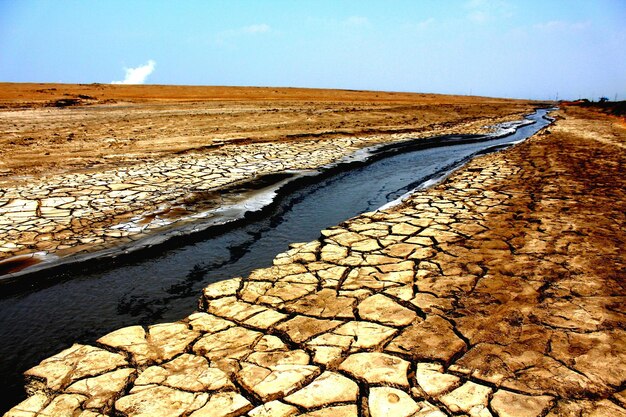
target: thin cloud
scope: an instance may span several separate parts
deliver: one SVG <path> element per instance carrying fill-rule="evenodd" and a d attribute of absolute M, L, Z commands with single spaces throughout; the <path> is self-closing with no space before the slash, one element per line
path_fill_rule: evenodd
<path fill-rule="evenodd" d="M 144 65 L 133 68 L 125 68 L 125 77 L 123 81 L 112 81 L 112 84 L 144 84 L 148 76 L 154 72 L 156 64 L 156 61 L 150 60 Z"/>
<path fill-rule="evenodd" d="M 513 17 L 511 5 L 503 0 L 470 0 L 465 5 L 465 7 L 468 11 L 467 18 L 472 22 L 481 24 L 493 20 Z"/>
<path fill-rule="evenodd" d="M 253 34 L 259 34 L 266 33 L 271 31 L 271 27 L 267 24 L 263 23 L 261 24 L 256 24 L 244 27 L 241 30 L 242 33 Z"/>
<path fill-rule="evenodd" d="M 547 22 L 536 24 L 532 27 L 538 30 L 545 31 L 578 31 L 583 30 L 591 26 L 591 22 L 576 22 L 572 23 L 564 21 L 558 20 L 554 20 Z"/>
<path fill-rule="evenodd" d="M 437 21 L 434 17 L 429 17 L 429 18 L 416 22 L 406 23 L 401 26 L 404 31 L 411 32 L 420 32 L 425 31 L 429 29 L 434 28 Z"/>
<path fill-rule="evenodd" d="M 368 18 L 367 17 L 359 16 L 349 16 L 344 22 L 345 25 L 350 26 L 368 26 L 370 23 Z"/>
<path fill-rule="evenodd" d="M 228 30 L 224 31 L 217 34 L 214 39 L 217 45 L 228 45 L 231 40 L 238 38 L 245 37 L 266 35 L 274 32 L 272 28 L 269 24 L 263 23 L 259 23 Z"/>
<path fill-rule="evenodd" d="M 476 23 L 483 23 L 489 20 L 490 16 L 487 12 L 483 11 L 475 11 L 468 14 L 468 19 Z"/>
<path fill-rule="evenodd" d="M 429 17 L 429 18 L 416 23 L 415 26 L 416 28 L 421 30 L 424 29 L 428 28 L 434 25 L 436 21 L 433 17 Z"/>

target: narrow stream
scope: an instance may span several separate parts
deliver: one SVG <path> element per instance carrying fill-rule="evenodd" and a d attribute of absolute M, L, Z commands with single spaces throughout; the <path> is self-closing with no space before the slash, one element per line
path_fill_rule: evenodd
<path fill-rule="evenodd" d="M 400 150 L 372 162 L 315 178 L 276 199 L 274 204 L 255 219 L 248 219 L 235 227 L 211 233 L 199 240 L 195 239 L 183 246 L 144 253 L 118 261 L 106 259 L 94 268 L 93 264 L 75 267 L 68 271 L 54 272 L 45 283 L 0 297 L 0 384 L 4 388 L 0 408 L 1 413 L 24 399 L 22 373 L 42 360 L 76 343 L 90 343 L 108 332 L 128 325 L 141 324 L 147 325 L 180 319 L 194 311 L 202 288 L 212 282 L 248 274 L 251 270 L 270 265 L 275 255 L 287 249 L 289 243 L 310 241 L 318 238 L 322 229 L 364 212 L 374 210 L 396 199 L 427 181 L 445 174 L 477 154 L 496 150 L 529 137 L 551 122 L 544 117 L 549 110 L 539 110 L 527 118 L 535 123 L 520 127 L 511 135 L 491 140 L 413 150 Z"/>

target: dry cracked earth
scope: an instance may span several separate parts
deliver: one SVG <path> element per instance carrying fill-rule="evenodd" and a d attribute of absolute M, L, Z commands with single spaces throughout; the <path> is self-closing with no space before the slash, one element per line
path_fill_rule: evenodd
<path fill-rule="evenodd" d="M 485 126 L 519 118 L 536 104 L 527 101 L 416 94 L 330 90 L 204 87 L 17 84 L 0 83 L 0 274 L 12 273 L 45 260 L 97 251 L 133 242 L 179 223 L 191 220 L 200 211 L 225 203 L 220 191 L 260 175 L 291 170 L 314 169 L 351 154 L 358 149 L 382 143 L 440 134 L 485 132 Z"/>
<path fill-rule="evenodd" d="M 26 372 L 30 397 L 5 416 L 265 416 L 366 417 L 395 416 L 626 416 L 626 333 L 625 324 L 626 222 L 626 128 L 621 121 L 574 108 L 558 112 L 556 124 L 524 143 L 504 152 L 478 158 L 435 188 L 417 193 L 395 208 L 361 215 L 322 232 L 317 241 L 293 245 L 291 250 L 277 256 L 273 266 L 205 288 L 197 312 L 178 322 L 120 329 L 100 338 L 94 346 L 75 345 Z"/>

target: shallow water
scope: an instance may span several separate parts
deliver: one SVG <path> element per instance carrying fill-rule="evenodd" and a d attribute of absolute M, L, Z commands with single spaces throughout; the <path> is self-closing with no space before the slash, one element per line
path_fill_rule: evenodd
<path fill-rule="evenodd" d="M 519 128 L 513 135 L 493 140 L 410 151 L 404 151 L 357 167 L 307 180 L 316 182 L 302 185 L 281 197 L 257 219 L 249 219 L 230 229 L 204 234 L 201 241 L 191 237 L 188 244 L 173 248 L 137 253 L 121 260 L 108 259 L 74 268 L 65 272 L 56 272 L 42 285 L 0 298 L 0 375 L 4 393 L 0 413 L 24 398 L 21 373 L 42 360 L 76 343 L 90 343 L 107 332 L 126 326 L 179 320 L 195 310 L 202 288 L 212 282 L 238 276 L 246 276 L 253 269 L 270 265 L 275 255 L 288 249 L 288 243 L 310 241 L 318 238 L 322 229 L 364 212 L 374 210 L 399 197 L 428 180 L 449 171 L 475 154 L 525 139 L 549 123 L 543 117 L 547 111 L 541 110 L 531 117 L 537 123 Z"/>

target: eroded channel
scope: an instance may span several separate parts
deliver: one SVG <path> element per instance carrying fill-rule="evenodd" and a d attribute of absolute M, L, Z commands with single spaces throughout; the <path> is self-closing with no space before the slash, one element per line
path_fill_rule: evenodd
<path fill-rule="evenodd" d="M 367 163 L 339 167 L 316 176 L 304 177 L 286 186 L 271 205 L 235 224 L 208 230 L 154 250 L 137 252 L 132 256 L 74 265 L 66 270 L 56 270 L 35 286 L 16 290 L 0 299 L 0 373 L 5 390 L 0 411 L 4 411 L 24 398 L 21 373 L 42 360 L 76 343 L 92 343 L 99 337 L 115 329 L 134 324 L 152 324 L 180 319 L 194 310 L 202 288 L 212 282 L 238 276 L 247 276 L 251 270 L 268 265 L 277 254 L 288 249 L 289 243 L 310 241 L 319 237 L 320 230 L 367 211 L 371 211 L 399 198 L 411 190 L 436 181 L 477 154 L 498 150 L 529 137 L 548 124 L 547 110 L 539 110 L 527 118 L 535 122 L 517 128 L 515 133 L 495 138 L 468 136 L 453 136 L 398 146 L 378 149 Z"/>

